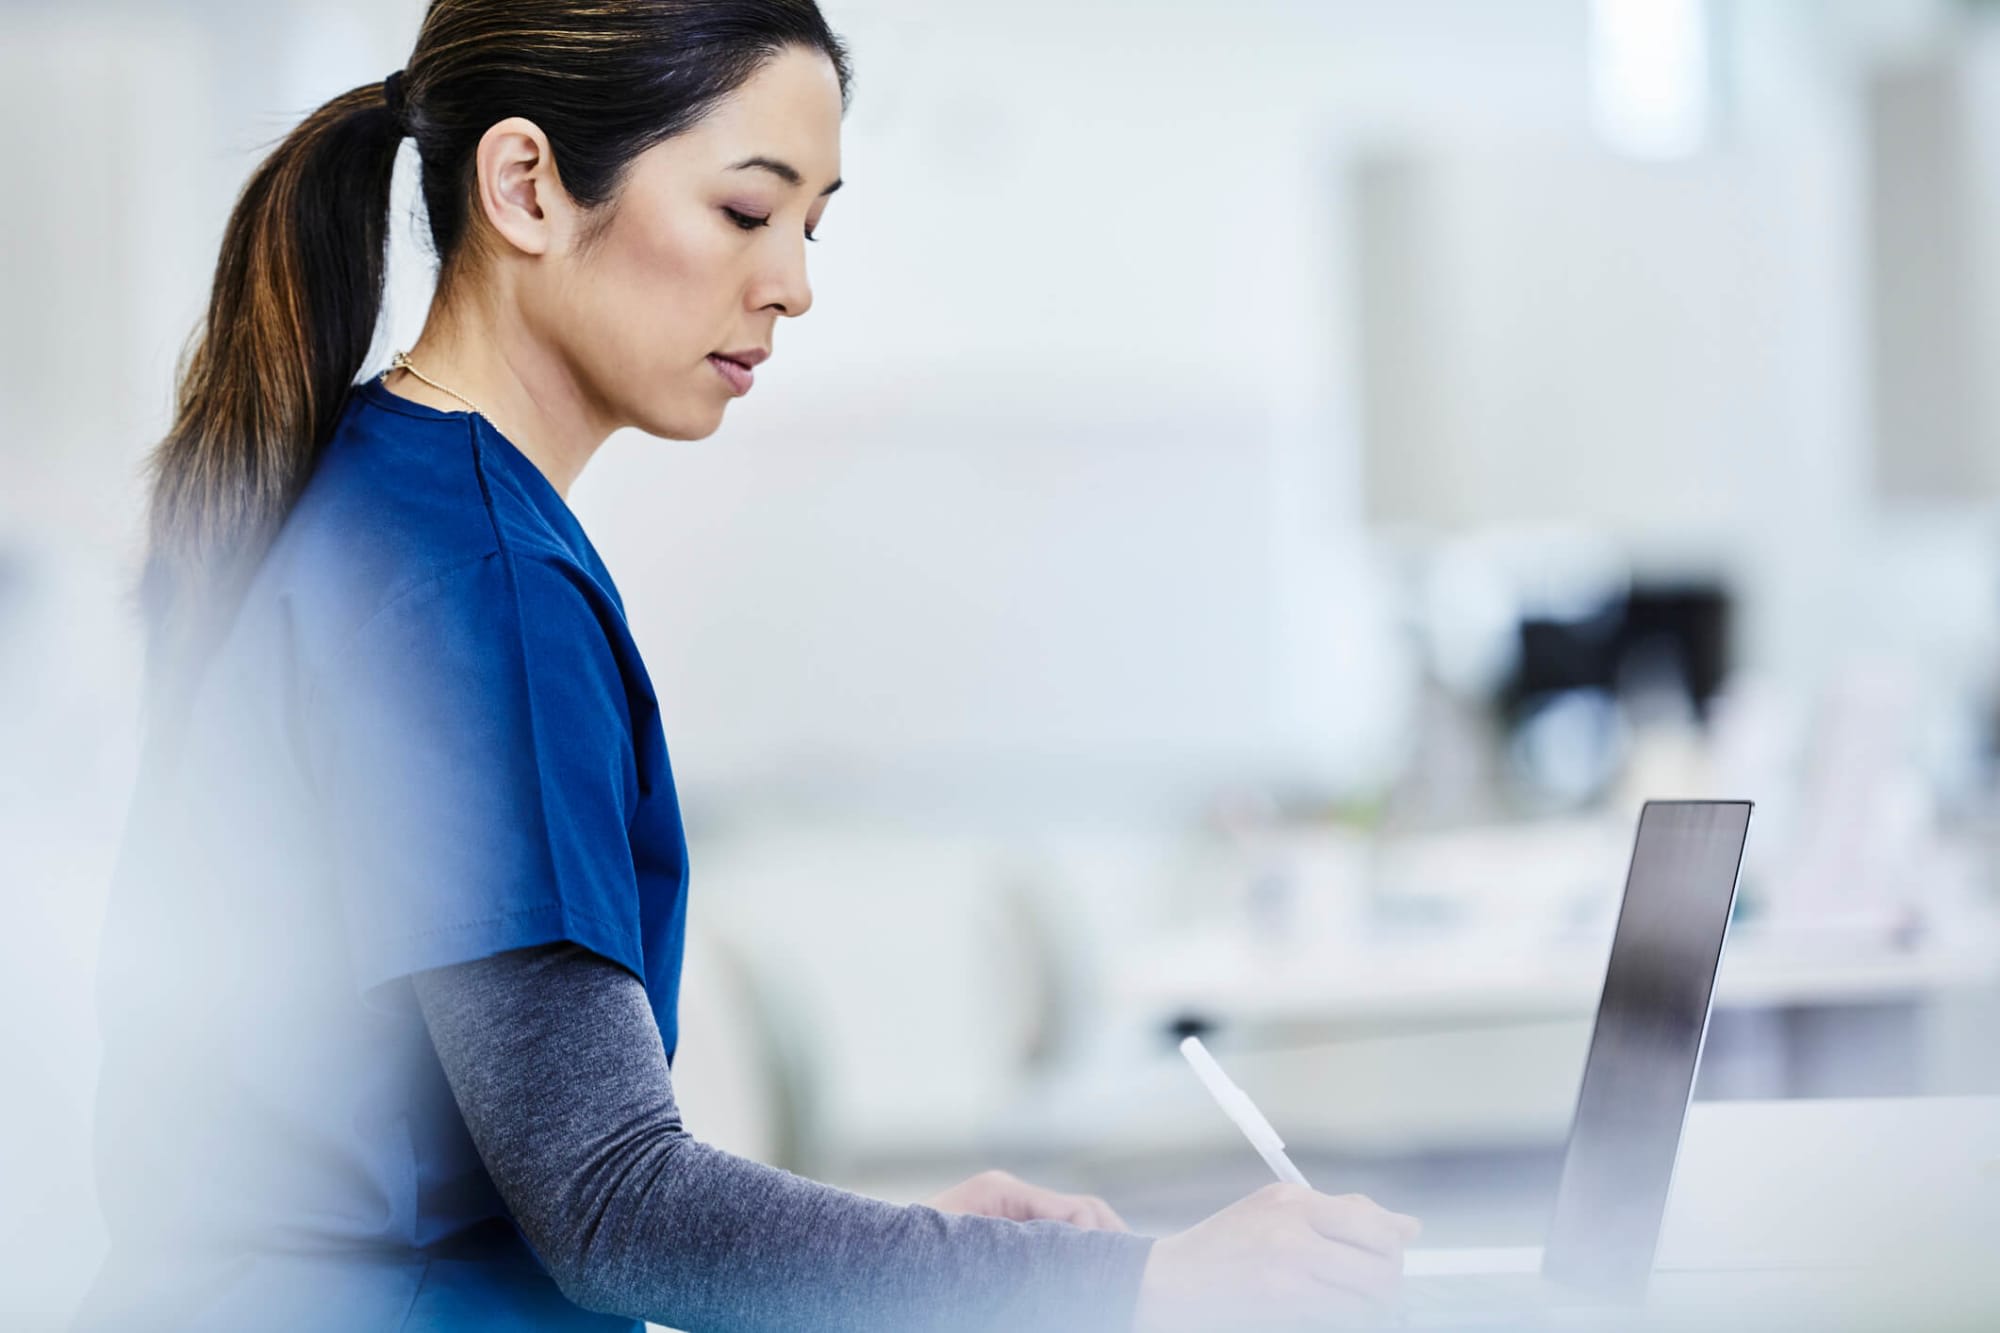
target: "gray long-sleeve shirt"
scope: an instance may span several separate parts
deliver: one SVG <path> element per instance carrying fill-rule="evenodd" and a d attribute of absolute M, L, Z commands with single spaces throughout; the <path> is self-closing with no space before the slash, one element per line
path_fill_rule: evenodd
<path fill-rule="evenodd" d="M 508 1208 L 564 1293 L 577 1304 L 703 1333 L 708 1330 L 1114 1330 L 1128 1329 L 1152 1238 L 1136 1234 L 945 1213 L 924 1205 L 898 1206 L 820 1183 L 716 1149 L 691 1136 L 680 1120 L 663 1045 L 641 982 L 625 969 L 572 943 L 511 951 L 417 974 L 415 984 L 426 1022 L 469 1131 Z"/>

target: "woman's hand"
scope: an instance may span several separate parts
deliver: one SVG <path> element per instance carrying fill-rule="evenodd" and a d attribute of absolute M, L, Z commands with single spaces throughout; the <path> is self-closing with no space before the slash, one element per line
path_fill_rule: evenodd
<path fill-rule="evenodd" d="M 1133 1327 L 1136 1333 L 1176 1333 L 1180 1330 L 1271 1327 L 1294 1329 L 1387 1323 L 1400 1297 L 1403 1249 L 1421 1230 L 1417 1219 L 1387 1210 L 1361 1195 L 1328 1196 L 1299 1185 L 1273 1183 L 1187 1230 L 1155 1242 L 1144 1272 Z"/>
<path fill-rule="evenodd" d="M 1094 1196 L 1058 1193 L 1023 1181 L 1005 1171 L 989 1169 L 923 1202 L 940 1211 L 998 1217 L 1019 1221 L 1054 1220 L 1071 1223 L 1081 1228 L 1126 1231 L 1130 1229 L 1105 1201 Z"/>

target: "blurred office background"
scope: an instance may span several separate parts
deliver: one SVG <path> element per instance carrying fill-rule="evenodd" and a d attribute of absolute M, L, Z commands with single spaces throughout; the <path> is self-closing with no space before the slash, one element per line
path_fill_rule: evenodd
<path fill-rule="evenodd" d="M 913 1199 L 988 1165 L 1106 1196 L 1139 1227 L 1173 1230 L 1263 1182 L 1263 1168 L 1178 1060 L 1174 1035 L 1201 1030 L 1325 1189 L 1362 1189 L 1429 1220 L 1428 1243 L 1533 1242 L 1553 1183 L 1639 802 L 1649 796 L 1747 796 L 1759 802 L 1698 1096 L 1801 1097 L 2000 1090 L 2000 895 L 2000 6 L 1952 0 L 1028 0 L 824 0 L 856 56 L 840 193 L 811 254 L 816 303 L 710 441 L 610 440 L 572 500 L 619 580 L 662 700 L 693 844 L 692 929 L 679 1090 L 695 1131 L 736 1150 L 889 1198 Z M 203 305 L 223 218 L 254 161 L 310 108 L 403 62 L 420 0 L 10 1 L 0 8 L 0 101 L 12 130 L 0 378 L 0 869 L 7 1105 L 0 1113 L 0 1305 L 52 1320 L 82 1291 L 103 1245 L 90 1188 L 96 929 L 134 765 L 139 632 L 124 598 L 139 556 L 140 458 L 166 425 L 174 359 Z M 431 279 L 408 149 L 399 169 L 390 304 L 371 370 L 420 329 Z"/>

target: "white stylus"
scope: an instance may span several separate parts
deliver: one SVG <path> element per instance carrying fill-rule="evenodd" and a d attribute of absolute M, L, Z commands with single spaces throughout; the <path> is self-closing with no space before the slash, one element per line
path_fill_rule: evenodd
<path fill-rule="evenodd" d="M 1242 1131 L 1280 1180 L 1301 1185 L 1309 1184 L 1283 1150 L 1283 1143 L 1270 1124 L 1246 1094 L 1230 1080 L 1196 1036 L 1188 1036 L 1180 1045 L 1180 1049 L 1206 1088 L 1229 1117 Z"/>

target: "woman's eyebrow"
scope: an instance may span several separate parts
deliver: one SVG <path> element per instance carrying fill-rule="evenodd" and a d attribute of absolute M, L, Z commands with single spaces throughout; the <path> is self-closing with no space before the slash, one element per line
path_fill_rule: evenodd
<path fill-rule="evenodd" d="M 803 183 L 803 176 L 796 168 L 782 161 L 762 156 L 753 156 L 732 165 L 729 170 L 737 170 L 753 168 L 765 170 L 774 174 L 791 186 L 796 187 Z M 840 178 L 835 181 L 820 192 L 821 198 L 830 195 L 840 188 L 844 182 Z"/>

